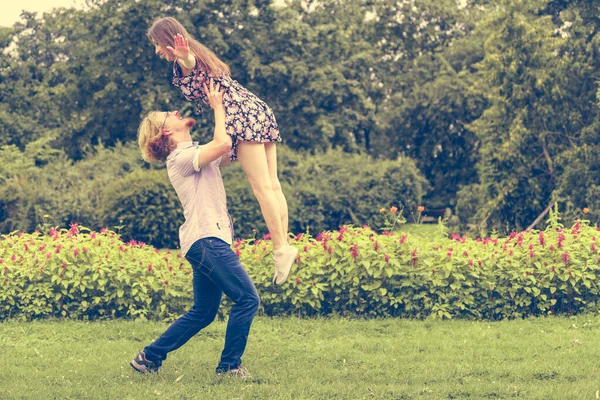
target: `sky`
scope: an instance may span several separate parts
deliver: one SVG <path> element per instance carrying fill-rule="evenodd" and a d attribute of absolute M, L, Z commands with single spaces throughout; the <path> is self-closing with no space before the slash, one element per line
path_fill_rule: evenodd
<path fill-rule="evenodd" d="M 84 1 L 82 0 L 0 0 L 0 8 L 2 11 L 0 14 L 0 26 L 9 27 L 20 20 L 20 15 L 23 10 L 34 12 L 38 12 L 38 16 L 45 12 L 60 7 L 71 7 L 82 8 Z"/>
<path fill-rule="evenodd" d="M 26 10 L 32 12 L 38 12 L 38 16 L 45 12 L 60 7 L 70 7 L 83 8 L 84 0 L 0 0 L 0 26 L 7 27 L 13 26 L 14 23 L 19 21 L 22 10 Z M 283 4 L 284 0 L 275 0 L 275 4 Z"/>

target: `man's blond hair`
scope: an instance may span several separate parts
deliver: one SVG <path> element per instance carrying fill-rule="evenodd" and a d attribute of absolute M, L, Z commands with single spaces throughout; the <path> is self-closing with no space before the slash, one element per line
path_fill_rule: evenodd
<path fill-rule="evenodd" d="M 142 158 L 146 161 L 152 163 L 164 162 L 171 151 L 176 148 L 176 143 L 168 136 L 163 135 L 161 128 L 163 122 L 158 117 L 159 113 L 155 111 L 151 111 L 143 119 L 138 129 L 138 143 L 142 154 Z"/>

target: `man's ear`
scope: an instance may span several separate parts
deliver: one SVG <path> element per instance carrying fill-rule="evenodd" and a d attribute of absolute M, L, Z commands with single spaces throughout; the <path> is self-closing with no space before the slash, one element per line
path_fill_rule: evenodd
<path fill-rule="evenodd" d="M 170 136 L 174 133 L 170 130 L 166 129 L 163 128 L 162 133 L 163 136 Z"/>

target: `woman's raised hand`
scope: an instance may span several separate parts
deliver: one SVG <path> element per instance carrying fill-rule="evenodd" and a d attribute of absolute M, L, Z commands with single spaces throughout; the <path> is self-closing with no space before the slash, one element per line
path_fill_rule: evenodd
<path fill-rule="evenodd" d="M 181 34 L 174 35 L 174 44 L 175 48 L 167 45 L 167 49 L 173 53 L 176 57 L 183 60 L 187 60 L 190 53 L 190 50 L 188 40 L 184 38 Z"/>
<path fill-rule="evenodd" d="M 211 109 L 215 110 L 223 107 L 223 92 L 220 91 L 220 83 L 214 84 L 213 78 L 210 79 L 209 87 L 206 86 L 206 83 L 203 84 L 204 91 L 208 99 Z"/>

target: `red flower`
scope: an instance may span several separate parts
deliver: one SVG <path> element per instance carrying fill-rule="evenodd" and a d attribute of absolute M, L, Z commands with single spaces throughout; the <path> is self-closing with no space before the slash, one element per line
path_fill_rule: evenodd
<path fill-rule="evenodd" d="M 47 259 L 51 258 L 52 256 L 52 252 L 51 254 L 50 252 L 46 254 Z"/>
<path fill-rule="evenodd" d="M 77 249 L 75 249 L 73 255 L 74 253 L 74 257 L 77 257 L 79 253 L 79 250 Z"/>
<path fill-rule="evenodd" d="M 559 249 L 562 248 L 563 244 L 564 239 L 565 241 L 565 236 L 561 233 L 558 238 L 558 241 L 557 245 Z"/>
<path fill-rule="evenodd" d="M 239 257 L 241 254 L 240 250 L 236 248 L 235 250 L 235 254 Z"/>
<path fill-rule="evenodd" d="M 164 283 L 166 285 L 168 285 L 168 280 L 165 280 Z"/>
<path fill-rule="evenodd" d="M 545 241 L 544 234 L 543 230 L 541 233 L 540 231 L 539 237 L 539 241 L 541 246 L 544 247 L 545 245 Z"/>
<path fill-rule="evenodd" d="M 104 233 L 107 232 L 107 228 L 101 228 L 100 233 Z"/>
<path fill-rule="evenodd" d="M 388 262 L 390 257 L 388 256 L 390 255 L 385 254 L 384 257 L 386 264 Z"/>
<path fill-rule="evenodd" d="M 88 251 L 89 250 L 85 247 L 83 247 L 82 250 L 84 253 Z"/>
<path fill-rule="evenodd" d="M 170 266 L 168 267 L 169 271 L 172 271 L 174 269 L 172 268 L 174 267 Z"/>
<path fill-rule="evenodd" d="M 92 232 L 90 235 L 90 240 L 92 240 L 96 238 L 96 232 Z"/>
<path fill-rule="evenodd" d="M 78 225 L 77 223 L 73 223 L 69 226 L 71 227 L 69 232 L 70 232 L 71 235 L 76 236 L 78 233 L 79 232 Z"/>
<path fill-rule="evenodd" d="M 297 279 L 296 277 L 296 284 L 299 285 L 300 285 L 301 281 L 302 280 L 298 277 Z"/>
<path fill-rule="evenodd" d="M 25 243 L 24 245 L 25 251 L 29 251 L 29 248 L 27 244 Z"/>
<path fill-rule="evenodd" d="M 353 244 L 351 247 L 351 254 L 355 261 L 358 256 L 358 246 L 357 244 Z"/>
<path fill-rule="evenodd" d="M 468 256 L 468 254 L 469 256 L 468 251 L 464 251 L 463 254 L 464 256 Z"/>
<path fill-rule="evenodd" d="M 268 233 L 263 236 L 263 240 L 265 240 L 266 241 L 271 239 L 271 235 L 272 234 Z"/>
<path fill-rule="evenodd" d="M 473 264 L 473 260 L 471 259 L 468 260 L 468 265 L 472 266 Z"/>
<path fill-rule="evenodd" d="M 150 263 L 147 268 L 148 271 L 152 271 L 152 266 Z"/>
<path fill-rule="evenodd" d="M 302 239 L 303 235 L 303 233 L 298 233 L 300 234 L 297 234 L 295 239 L 298 241 Z"/>
<path fill-rule="evenodd" d="M 568 264 L 570 262 L 569 255 L 567 251 L 565 251 L 563 255 L 563 260 L 565 264 Z"/>
<path fill-rule="evenodd" d="M 402 244 L 406 241 L 407 237 L 408 236 L 404 235 L 400 238 L 399 243 Z"/>

